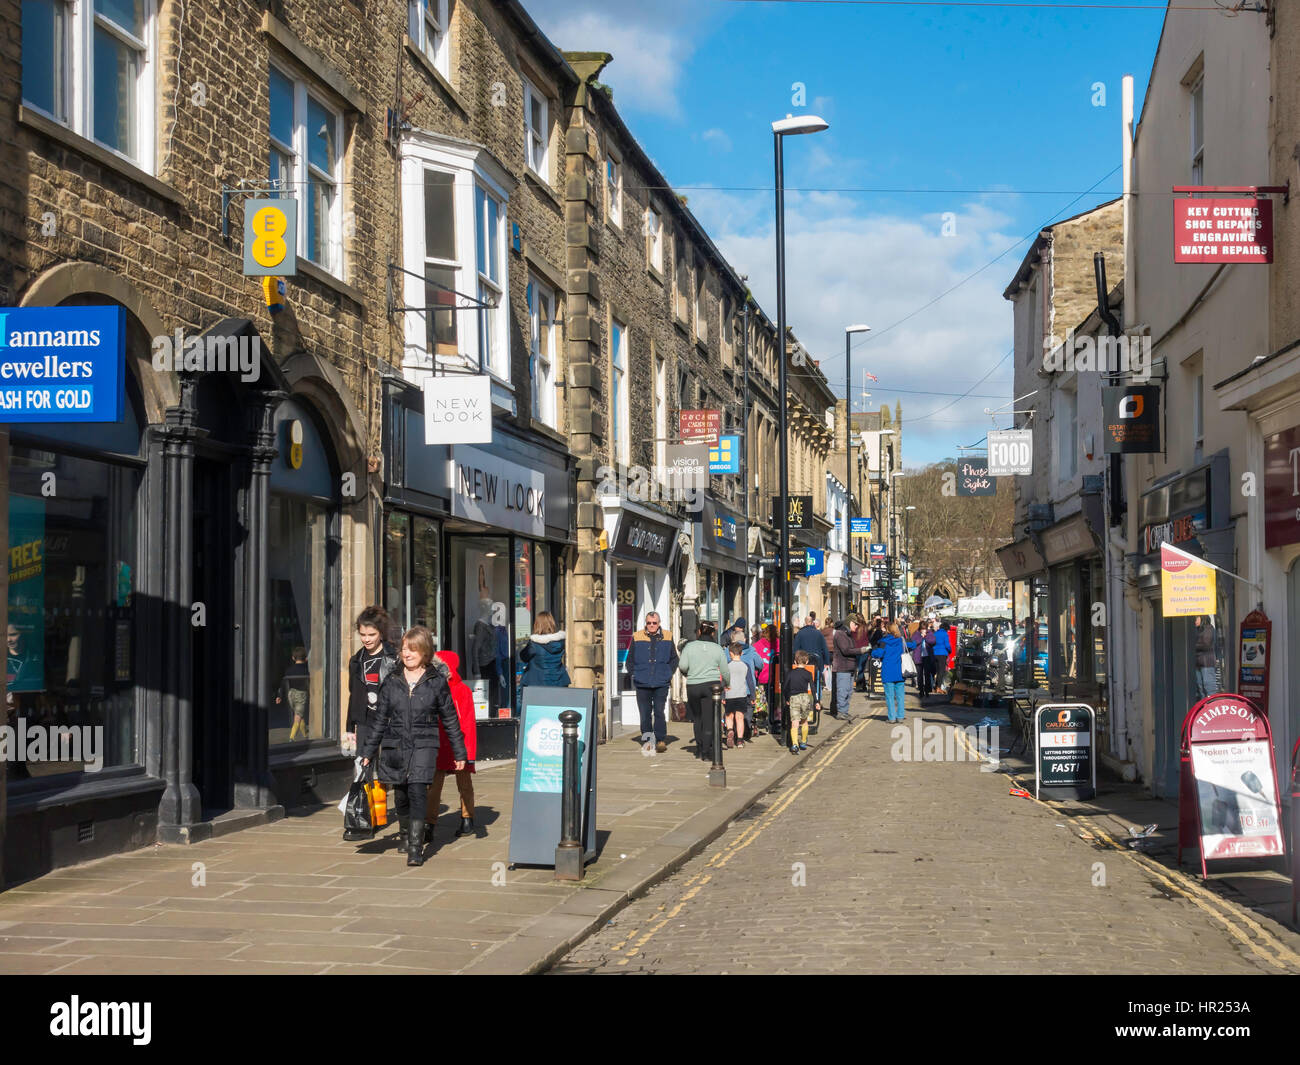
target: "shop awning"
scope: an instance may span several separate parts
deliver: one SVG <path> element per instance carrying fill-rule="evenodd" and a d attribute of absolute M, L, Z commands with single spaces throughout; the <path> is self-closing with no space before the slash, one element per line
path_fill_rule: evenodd
<path fill-rule="evenodd" d="M 1045 563 L 1035 543 L 1029 537 L 997 549 L 996 553 L 1009 580 L 1021 580 L 1045 571 Z"/>
<path fill-rule="evenodd" d="M 1078 513 L 1044 530 L 1039 536 L 1043 547 L 1043 557 L 1049 566 L 1055 565 L 1099 551 L 1099 544 L 1085 515 Z"/>

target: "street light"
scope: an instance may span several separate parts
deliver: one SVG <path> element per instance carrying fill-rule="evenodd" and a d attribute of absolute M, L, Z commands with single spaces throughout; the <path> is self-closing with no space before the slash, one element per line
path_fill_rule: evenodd
<path fill-rule="evenodd" d="M 904 553 L 908 559 L 909 571 L 911 566 L 910 547 L 910 512 L 918 508 L 914 505 L 905 505 L 904 532 Z M 910 571 L 909 573 L 909 586 L 910 584 Z"/>
<path fill-rule="evenodd" d="M 855 333 L 865 333 L 870 331 L 870 327 L 864 324 L 854 324 L 845 328 L 845 359 L 846 405 L 845 428 L 846 452 L 846 481 L 848 486 L 847 515 L 847 549 L 849 581 L 851 586 L 853 575 L 853 547 L 852 528 L 853 492 L 852 483 L 853 477 L 851 435 L 852 394 L 851 389 L 851 336 Z"/>
<path fill-rule="evenodd" d="M 771 124 L 774 138 L 776 262 L 779 400 L 778 407 L 779 524 L 780 530 L 776 591 L 780 676 L 784 676 L 791 660 L 791 635 L 787 606 L 788 585 L 786 577 L 789 560 L 789 534 L 787 410 L 784 199 L 783 158 L 783 140 L 785 136 L 815 133 L 828 129 L 828 122 L 815 115 L 788 116 Z"/>

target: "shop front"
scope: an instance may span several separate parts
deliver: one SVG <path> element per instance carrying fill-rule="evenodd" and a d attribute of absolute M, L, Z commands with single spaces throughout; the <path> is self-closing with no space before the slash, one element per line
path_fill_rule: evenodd
<path fill-rule="evenodd" d="M 1047 597 L 1046 630 L 1048 674 L 1048 687 L 1055 699 L 1085 702 L 1097 711 L 1099 735 L 1108 735 L 1104 561 L 1096 532 L 1101 520 L 1081 511 L 1043 530 L 1039 535 L 1046 572 Z M 1040 634 L 1044 626 L 1036 622 Z"/>
<path fill-rule="evenodd" d="M 1234 571 L 1235 533 L 1229 510 L 1228 453 L 1223 450 L 1190 472 L 1174 476 L 1144 492 L 1140 498 L 1137 569 L 1139 592 L 1144 604 L 1144 620 L 1149 619 L 1149 685 L 1153 742 L 1150 782 L 1156 795 L 1177 795 L 1182 722 L 1187 710 L 1203 696 L 1235 689 L 1233 626 L 1235 622 L 1235 581 L 1223 576 L 1216 583 L 1216 609 L 1212 615 L 1165 618 L 1161 608 L 1160 545 L 1167 542 L 1230 572 Z"/>
<path fill-rule="evenodd" d="M 605 705 L 611 709 L 608 718 L 611 733 L 615 722 L 625 728 L 638 728 L 640 719 L 632 679 L 626 667 L 633 634 L 644 625 L 647 613 L 659 613 L 662 628 L 670 632 L 675 643 L 691 635 L 678 632 L 679 619 L 672 614 L 672 590 L 680 584 L 675 575 L 678 568 L 680 525 L 663 512 L 612 496 L 605 505 L 606 532 L 610 546 L 606 554 L 606 587 L 614 593 L 607 596 L 605 630 L 616 634 L 607 649 Z"/>
<path fill-rule="evenodd" d="M 400 629 L 423 624 L 432 630 L 436 646 L 459 655 L 461 675 L 473 693 L 478 724 L 480 761 L 513 757 L 516 751 L 520 680 L 525 664 L 518 654 L 533 633 L 538 614 L 549 612 L 559 630 L 565 630 L 565 581 L 572 542 L 572 472 L 566 451 L 495 421 L 490 445 L 426 445 L 421 391 L 394 382 L 387 406 L 385 511 L 382 574 L 385 607 Z"/>
<path fill-rule="evenodd" d="M 14 424 L 7 434 L 8 596 L 7 725 L 34 733 L 75 737 L 81 742 L 53 753 L 30 748 L 8 765 L 4 876 L 9 882 L 156 841 L 191 842 L 281 816 L 285 807 L 319 801 L 351 778 L 339 742 L 342 543 L 341 463 L 311 390 L 270 358 L 262 358 L 257 380 L 216 372 L 156 372 L 150 364 L 151 338 L 164 330 L 142 299 L 122 306 L 120 349 L 124 399 L 113 422 Z M 203 337 L 256 351 L 262 340 L 247 319 L 226 319 Z M 307 676 L 301 696 L 286 700 L 286 675 Z M 66 305 L 113 302 L 83 294 Z M 298 370 L 310 375 L 316 360 L 303 355 Z"/>
<path fill-rule="evenodd" d="M 694 540 L 696 551 L 698 609 L 700 620 L 713 622 L 720 634 L 725 626 L 744 618 L 748 626 L 751 620 L 746 614 L 751 574 L 748 558 L 748 530 L 746 520 L 710 498 L 705 497 L 700 521 L 696 522 Z"/>
<path fill-rule="evenodd" d="M 1013 679 L 1016 688 L 1048 688 L 1048 635 L 1049 607 L 1047 567 L 1035 537 L 1026 537 L 998 549 L 996 553 L 1011 586 L 1012 613 L 1015 630 L 1021 640 L 1013 662 Z"/>

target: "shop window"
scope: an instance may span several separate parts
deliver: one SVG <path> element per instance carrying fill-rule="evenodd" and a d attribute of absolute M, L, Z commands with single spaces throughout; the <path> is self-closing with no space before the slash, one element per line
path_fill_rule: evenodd
<path fill-rule="evenodd" d="M 509 539 L 505 537 L 456 536 L 449 539 L 450 601 L 447 605 L 449 647 L 460 655 L 462 676 L 474 694 L 477 715 L 481 718 L 511 717 L 511 686 L 516 658 L 511 645 L 509 629 L 514 591 Z"/>
<path fill-rule="evenodd" d="M 152 174 L 154 166 L 154 4 L 149 0 L 22 0 L 22 101 L 78 134 L 91 139 Z"/>
<path fill-rule="evenodd" d="M 137 469 L 39 449 L 14 442 L 10 450 L 8 515 L 9 535 L 6 725 L 40 730 L 48 745 L 38 758 L 29 744 L 8 767 L 11 787 L 27 779 L 136 763 L 134 586 L 136 578 L 137 498 L 141 475 Z M 42 489 L 56 483 L 53 495 Z"/>
<path fill-rule="evenodd" d="M 433 635 L 435 647 L 441 649 L 444 645 L 441 637 L 440 526 L 432 519 L 392 510 L 387 517 L 384 561 L 385 569 L 385 608 L 402 630 L 418 625 L 428 628 Z"/>
<path fill-rule="evenodd" d="M 618 670 L 621 691 L 633 691 L 632 679 L 627 669 L 627 659 L 630 652 L 633 635 L 637 627 L 636 613 L 638 586 L 638 577 L 636 569 L 620 567 L 617 573 L 616 604 Z"/>
<path fill-rule="evenodd" d="M 323 437 L 307 407 L 288 400 L 277 409 L 276 426 L 279 454 L 271 467 L 268 570 L 270 623 L 269 741 L 272 745 L 337 738 L 339 733 L 337 664 L 339 660 L 339 552 L 337 506 L 330 500 L 336 473 Z"/>

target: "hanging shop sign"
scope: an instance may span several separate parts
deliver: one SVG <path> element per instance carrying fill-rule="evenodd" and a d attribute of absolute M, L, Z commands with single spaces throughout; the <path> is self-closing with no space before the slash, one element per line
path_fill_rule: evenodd
<path fill-rule="evenodd" d="M 520 736 L 512 807 L 508 856 L 510 863 L 553 866 L 562 831 L 563 741 L 559 715 L 568 708 L 580 714 L 578 741 L 580 796 L 580 837 L 584 842 L 584 861 L 595 858 L 596 766 L 596 690 L 525 686 L 521 693 Z"/>
<path fill-rule="evenodd" d="M 710 474 L 733 475 L 740 473 L 740 435 L 722 435 L 716 445 L 710 446 L 708 470 Z"/>
<path fill-rule="evenodd" d="M 812 529 L 813 509 L 812 495 L 787 496 L 788 502 L 788 528 L 793 529 Z M 780 511 L 780 496 L 772 496 L 771 501 L 771 513 L 773 517 L 773 525 L 778 524 Z"/>
<path fill-rule="evenodd" d="M 1281 856 L 1285 850 L 1281 829 L 1279 794 L 1268 719 L 1250 700 L 1234 692 L 1208 696 L 1194 705 L 1185 717 L 1182 730 L 1180 784 L 1178 858 L 1195 841 L 1200 851 L 1202 876 L 1207 875 L 1207 861 Z"/>
<path fill-rule="evenodd" d="M 609 554 L 614 557 L 663 569 L 669 565 L 677 542 L 676 530 L 668 524 L 653 521 L 624 509 L 620 514 L 618 525 Z"/>
<path fill-rule="evenodd" d="M 475 448 L 458 446 L 453 448 L 449 466 L 449 481 L 451 488 L 451 514 L 486 525 L 506 529 L 541 538 L 545 536 L 545 476 L 543 472 L 526 468 Z"/>
<path fill-rule="evenodd" d="M 865 590 L 874 587 L 875 581 L 875 577 L 874 570 L 870 567 L 862 569 L 859 576 L 860 584 L 860 588 Z"/>
<path fill-rule="evenodd" d="M 707 488 L 709 471 L 709 449 L 705 444 L 665 444 L 665 473 L 670 489 L 680 492 L 702 492 Z"/>
<path fill-rule="evenodd" d="M 1267 264 L 1273 261 L 1273 224 L 1272 201 L 1266 198 L 1248 198 L 1242 197 L 1197 199 L 1176 197 L 1173 202 L 1174 263 L 1244 263 Z"/>
<path fill-rule="evenodd" d="M 1026 429 L 1018 430 L 989 431 L 987 438 L 987 448 L 988 473 L 990 477 L 1031 474 L 1033 449 L 1032 430 Z"/>
<path fill-rule="evenodd" d="M 991 496 L 996 494 L 996 479 L 990 475 L 987 459 L 960 459 L 957 465 L 957 496 Z"/>
<path fill-rule="evenodd" d="M 1272 548 L 1300 542 L 1300 425 L 1265 438 L 1264 473 L 1265 520 L 1265 547 Z"/>
<path fill-rule="evenodd" d="M 1159 421 L 1160 387 L 1152 385 L 1103 387 L 1103 434 L 1105 454 L 1157 453 L 1161 451 Z"/>
<path fill-rule="evenodd" d="M 679 412 L 679 436 L 682 443 L 702 443 L 716 446 L 719 442 L 722 426 L 722 410 L 701 409 L 699 410 L 683 410 Z"/>
<path fill-rule="evenodd" d="M 86 306 L 78 307 L 0 308 L 0 421 L 11 423 L 109 423 L 121 420 L 123 408 L 123 370 L 125 350 L 125 312 L 121 306 Z"/>
<path fill-rule="evenodd" d="M 1025 539 L 997 549 L 996 553 L 1009 580 L 1019 580 L 1042 571 L 1045 567 L 1045 563 L 1038 549 L 1032 541 Z"/>
<path fill-rule="evenodd" d="M 1213 567 L 1190 553 L 1166 543 L 1161 545 L 1161 607 L 1164 618 L 1183 617 L 1216 613 L 1216 575 Z"/>
<path fill-rule="evenodd" d="M 424 428 L 426 445 L 490 443 L 492 439 L 491 388 L 490 378 L 485 375 L 447 375 L 429 378 L 424 382 Z"/>
<path fill-rule="evenodd" d="M 866 538 L 871 535 L 872 519 L 869 517 L 855 517 L 850 519 L 850 532 L 851 538 Z"/>
<path fill-rule="evenodd" d="M 1036 797 L 1045 791 L 1047 798 L 1091 799 L 1096 793 L 1095 732 L 1095 711 L 1089 705 L 1050 703 L 1038 707 L 1036 713 Z"/>
<path fill-rule="evenodd" d="M 244 204 L 243 271 L 244 276 L 291 276 L 296 274 L 297 218 L 298 201 L 294 198 L 277 198 L 273 199 L 245 199 Z"/>
<path fill-rule="evenodd" d="M 887 545 L 883 543 L 871 543 L 869 546 L 869 559 L 873 561 L 884 560 L 887 553 L 886 549 Z"/>
<path fill-rule="evenodd" d="M 1240 626 L 1239 693 L 1252 700 L 1262 713 L 1267 714 L 1270 675 L 1269 656 L 1271 644 L 1271 622 L 1261 610 L 1254 610 L 1243 619 Z"/>

